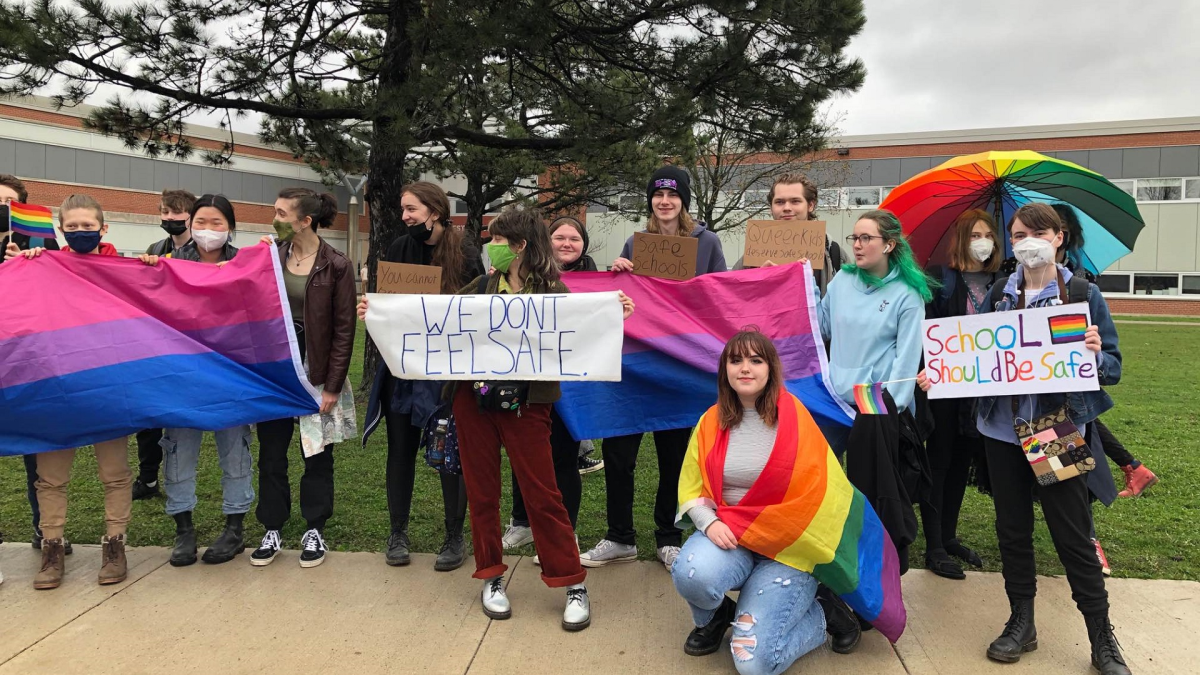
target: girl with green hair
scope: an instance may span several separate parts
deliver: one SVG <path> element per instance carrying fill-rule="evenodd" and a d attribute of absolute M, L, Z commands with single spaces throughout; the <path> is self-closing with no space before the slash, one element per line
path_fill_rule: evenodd
<path fill-rule="evenodd" d="M 847 476 L 872 503 L 897 547 L 902 571 L 907 569 L 907 546 L 916 536 L 916 518 L 911 506 L 917 495 L 907 495 L 898 474 L 903 428 L 917 429 L 913 416 L 915 381 L 922 360 L 921 325 L 925 317 L 925 303 L 932 299 L 931 283 L 914 257 L 897 217 L 887 210 L 874 210 L 861 215 L 846 241 L 854 259 L 830 282 L 817 310 L 822 335 L 830 347 L 829 371 L 834 392 L 847 404 L 859 412 L 846 438 L 826 432 L 832 447 L 839 455 L 846 448 Z M 855 386 L 882 384 L 880 396 L 855 396 Z"/>

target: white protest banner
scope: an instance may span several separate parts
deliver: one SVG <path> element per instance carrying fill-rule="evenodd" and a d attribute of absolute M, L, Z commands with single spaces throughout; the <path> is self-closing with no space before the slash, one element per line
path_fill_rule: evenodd
<path fill-rule="evenodd" d="M 1086 302 L 1067 305 L 927 320 L 923 324 L 923 342 L 927 377 L 933 385 L 929 391 L 929 399 L 1099 390 L 1095 354 L 1084 346 L 1085 333 L 1090 321 Z"/>
<path fill-rule="evenodd" d="M 484 295 L 430 295 L 368 294 L 366 326 L 394 377 L 405 379 L 444 380 L 487 380 L 620 381 L 623 332 L 622 308 L 616 292 L 591 293 Z"/>

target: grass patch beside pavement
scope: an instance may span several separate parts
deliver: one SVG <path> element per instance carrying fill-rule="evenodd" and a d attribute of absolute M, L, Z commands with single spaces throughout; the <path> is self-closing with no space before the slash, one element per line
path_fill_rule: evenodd
<path fill-rule="evenodd" d="M 1200 580 L 1200 459 L 1195 451 L 1200 433 L 1200 364 L 1195 357 L 1196 328 L 1187 326 L 1122 324 L 1119 329 L 1124 360 L 1123 383 L 1109 390 L 1118 405 L 1103 418 L 1134 455 L 1159 475 L 1161 482 L 1140 499 L 1121 499 L 1110 509 L 1096 506 L 1096 526 L 1116 576 Z M 384 481 L 386 449 L 385 430 L 378 431 L 365 448 L 349 441 L 334 449 L 336 478 L 335 512 L 324 535 L 334 550 L 383 551 L 389 530 Z M 77 542 L 98 543 L 103 532 L 102 489 L 91 452 L 77 453 L 70 492 L 67 537 Z M 409 533 L 415 551 L 437 552 L 442 540 L 442 502 L 436 473 L 423 467 L 418 474 Z M 2 458 L 0 468 L 0 528 L 7 541 L 27 541 L 31 531 L 23 467 L 20 458 Z M 211 542 L 222 528 L 220 474 L 210 436 L 201 455 L 198 485 L 199 504 L 195 517 L 201 547 Z M 1000 570 L 992 506 L 989 498 L 969 490 L 963 509 L 959 533 L 964 542 L 979 551 L 991 572 Z M 641 558 L 654 558 L 652 507 L 657 477 L 652 440 L 648 433 L 643 444 L 637 475 L 636 521 Z M 165 515 L 163 498 L 135 502 L 129 534 L 130 545 L 172 546 L 175 524 Z M 578 530 L 582 548 L 591 547 L 605 531 L 604 472 L 586 475 Z M 1035 536 L 1038 570 L 1045 575 L 1062 573 L 1046 528 L 1039 517 Z M 304 528 L 297 502 L 284 533 L 285 546 L 296 548 Z M 294 501 L 298 499 L 298 483 L 303 463 L 297 446 L 290 459 Z M 357 383 L 361 369 L 363 330 L 360 323 L 352 380 Z M 252 515 L 247 520 L 247 540 L 255 545 L 264 532 Z M 912 566 L 921 566 L 924 545 L 920 540 L 912 548 Z M 507 488 L 501 518 L 507 523 L 510 508 Z M 130 461 L 136 472 L 136 452 L 131 439 Z"/>

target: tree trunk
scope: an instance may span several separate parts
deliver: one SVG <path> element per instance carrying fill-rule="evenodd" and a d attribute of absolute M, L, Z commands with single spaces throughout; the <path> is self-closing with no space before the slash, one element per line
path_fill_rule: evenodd
<path fill-rule="evenodd" d="M 387 36 L 382 48 L 377 95 L 377 109 L 382 112 L 372 120 L 372 141 L 368 164 L 368 177 L 365 193 L 365 201 L 369 208 L 370 226 L 368 258 L 368 282 L 365 290 L 374 291 L 377 281 L 377 265 L 400 232 L 401 214 L 400 204 L 404 182 L 404 168 L 407 155 L 414 142 L 409 128 L 413 110 L 409 99 L 404 98 L 404 91 L 414 54 L 414 46 L 408 36 L 408 26 L 413 12 L 420 12 L 419 2 L 393 0 L 388 20 Z M 379 351 L 369 335 L 365 339 L 364 367 L 358 390 L 370 392 L 381 357 Z M 395 110 L 390 104 L 405 101 L 401 116 L 386 113 Z"/>

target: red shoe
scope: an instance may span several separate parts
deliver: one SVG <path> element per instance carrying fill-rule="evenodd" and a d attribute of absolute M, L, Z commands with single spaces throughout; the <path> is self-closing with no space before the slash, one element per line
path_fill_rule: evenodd
<path fill-rule="evenodd" d="M 1127 488 L 1119 493 L 1118 497 L 1138 497 L 1144 491 L 1158 482 L 1158 477 L 1143 464 L 1140 464 L 1136 469 L 1129 466 L 1121 467 L 1125 475 L 1125 487 Z"/>
<path fill-rule="evenodd" d="M 1101 565 L 1103 576 L 1107 577 L 1111 576 L 1111 570 L 1105 553 L 1098 539 L 1091 539 L 1094 545 L 1097 558 Z"/>

